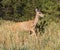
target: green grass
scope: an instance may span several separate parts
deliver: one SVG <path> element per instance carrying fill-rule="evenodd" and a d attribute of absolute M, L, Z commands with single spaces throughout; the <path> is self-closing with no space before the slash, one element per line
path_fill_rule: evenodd
<path fill-rule="evenodd" d="M 28 32 L 22 31 L 24 32 L 17 31 L 13 32 L 13 30 L 10 30 L 9 26 L 10 26 L 15 23 L 10 21 L 1 20 L 0 23 L 0 50 L 60 50 L 60 25 L 59 27 L 60 23 L 50 22 L 50 23 L 45 30 L 45 33 L 41 35 L 40 35 L 38 31 L 39 36 L 38 34 L 37 36 L 37 40 L 35 36 L 31 36 Z"/>

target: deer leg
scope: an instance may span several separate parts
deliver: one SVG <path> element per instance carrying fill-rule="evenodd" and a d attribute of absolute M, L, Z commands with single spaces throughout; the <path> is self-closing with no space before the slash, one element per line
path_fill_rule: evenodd
<path fill-rule="evenodd" d="M 36 38 L 37 40 L 37 37 L 35 32 L 36 31 L 32 29 L 31 32 L 32 33 L 31 36 Z"/>
<path fill-rule="evenodd" d="M 33 29 L 31 29 L 30 34 L 36 35 L 35 30 Z"/>

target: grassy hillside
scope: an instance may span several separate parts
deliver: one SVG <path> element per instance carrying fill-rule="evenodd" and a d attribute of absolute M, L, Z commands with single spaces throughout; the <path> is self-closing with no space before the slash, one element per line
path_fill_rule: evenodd
<path fill-rule="evenodd" d="M 2 20 L 0 20 L 0 50 L 60 50 L 60 21 L 56 23 L 56 22 L 53 21 L 49 23 L 49 24 L 45 29 L 45 34 L 44 32 L 41 36 L 39 32 L 38 31 L 37 39 L 35 36 L 31 36 L 28 32 L 26 32 L 22 31 L 24 32 L 16 31 L 15 32 L 8 27 L 13 25 L 11 24 L 14 24 L 14 22 Z M 2 22 L 1 23 L 1 21 L 2 21 Z"/>

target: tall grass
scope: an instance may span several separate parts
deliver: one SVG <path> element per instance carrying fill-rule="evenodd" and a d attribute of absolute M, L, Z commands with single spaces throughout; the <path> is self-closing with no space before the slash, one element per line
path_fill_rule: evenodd
<path fill-rule="evenodd" d="M 9 26 L 13 26 L 11 25 L 15 23 L 13 22 L 7 21 L 4 21 L 0 22 L 1 23 L 0 26 L 0 50 L 60 50 L 60 25 L 59 27 L 60 23 L 51 22 L 47 27 L 45 30 L 45 33 L 41 35 L 40 35 L 38 31 L 37 39 L 35 36 L 31 36 L 28 32 L 22 31 L 24 32 L 18 31 L 13 32 L 15 31 L 11 30 Z"/>

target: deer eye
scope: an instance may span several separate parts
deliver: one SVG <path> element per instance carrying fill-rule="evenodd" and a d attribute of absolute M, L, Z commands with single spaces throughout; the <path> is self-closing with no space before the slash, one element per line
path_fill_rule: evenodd
<path fill-rule="evenodd" d="M 39 14 L 41 14 L 40 12 Z"/>

